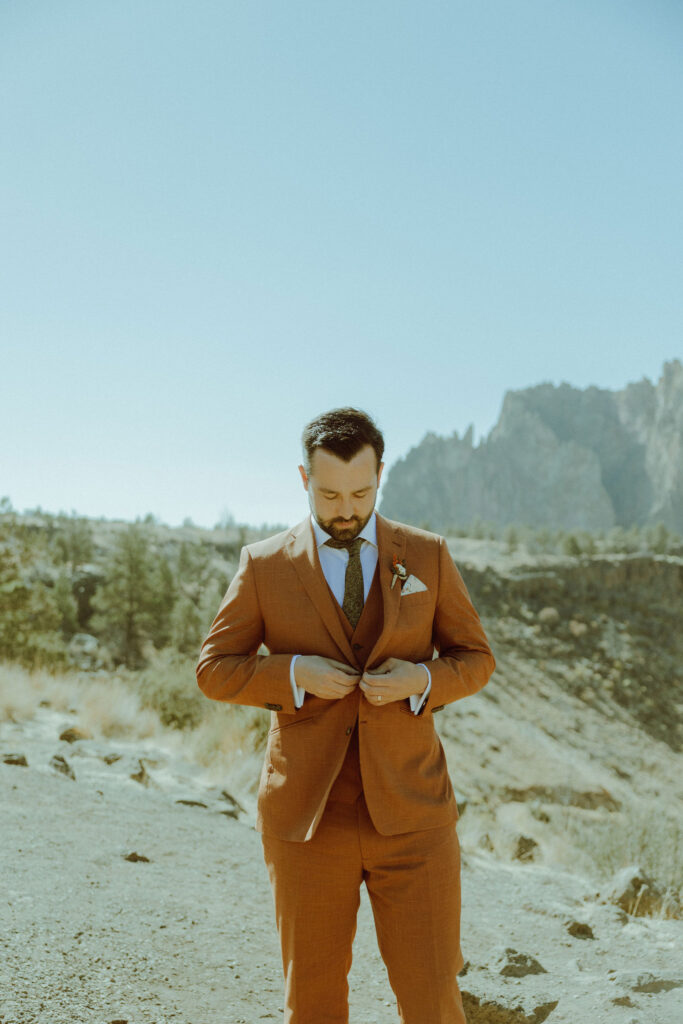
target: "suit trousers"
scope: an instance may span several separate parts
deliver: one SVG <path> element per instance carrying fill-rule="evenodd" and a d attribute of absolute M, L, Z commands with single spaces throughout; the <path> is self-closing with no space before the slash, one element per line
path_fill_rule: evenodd
<path fill-rule="evenodd" d="M 265 860 L 272 885 L 285 977 L 285 1024 L 349 1024 L 348 981 L 361 885 L 364 881 L 371 902 L 380 952 L 384 960 L 402 1024 L 466 1024 L 456 975 L 463 965 L 460 943 L 460 850 L 455 825 L 385 837 L 375 830 L 362 793 L 352 802 L 330 800 L 312 840 L 300 843 L 282 840 L 266 833 L 262 835 Z"/>

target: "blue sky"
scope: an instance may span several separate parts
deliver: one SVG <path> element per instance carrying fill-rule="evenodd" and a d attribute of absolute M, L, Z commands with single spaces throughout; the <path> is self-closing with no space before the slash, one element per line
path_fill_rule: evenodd
<path fill-rule="evenodd" d="M 0 239 L 0 489 L 15 505 L 131 519 L 151 513 L 168 523 L 214 524 L 226 511 L 248 523 L 296 522 L 307 510 L 297 471 L 301 427 L 315 413 L 349 403 L 371 411 L 386 434 L 388 466 L 430 431 L 461 434 L 473 422 L 477 440 L 494 425 L 505 391 L 547 381 L 617 388 L 644 376 L 657 380 L 663 361 L 683 356 L 683 134 L 683 8 L 674 0 L 523 0 L 423 2 L 168 0 L 5 0 L 0 6 Z"/>

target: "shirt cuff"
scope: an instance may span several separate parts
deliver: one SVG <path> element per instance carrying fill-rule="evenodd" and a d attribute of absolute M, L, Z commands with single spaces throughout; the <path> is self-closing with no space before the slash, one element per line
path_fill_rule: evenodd
<path fill-rule="evenodd" d="M 301 708 L 304 702 L 305 691 L 304 688 L 298 686 L 295 679 L 294 667 L 297 659 L 300 655 L 292 655 L 290 666 L 290 682 L 294 700 L 295 708 L 297 709 Z"/>
<path fill-rule="evenodd" d="M 416 716 L 419 713 L 428 697 L 431 687 L 431 672 L 425 663 L 417 663 L 426 670 L 428 678 L 427 686 L 422 694 L 417 694 L 409 696 L 410 705 L 411 709 Z"/>

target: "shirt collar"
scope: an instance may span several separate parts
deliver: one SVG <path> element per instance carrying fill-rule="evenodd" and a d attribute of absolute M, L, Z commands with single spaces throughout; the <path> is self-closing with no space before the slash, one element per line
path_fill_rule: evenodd
<path fill-rule="evenodd" d="M 372 516 L 359 535 L 362 539 L 367 541 L 377 548 L 377 529 L 376 514 L 373 509 Z M 317 547 L 319 548 L 332 538 L 317 522 L 311 514 L 311 521 Z"/>

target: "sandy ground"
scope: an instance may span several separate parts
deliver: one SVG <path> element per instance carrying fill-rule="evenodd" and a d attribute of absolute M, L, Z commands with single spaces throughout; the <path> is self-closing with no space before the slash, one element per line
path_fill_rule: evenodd
<path fill-rule="evenodd" d="M 0 1024 L 171 1024 L 243 1024 L 282 1019 L 281 969 L 270 894 L 258 836 L 253 829 L 253 802 L 246 795 L 247 812 L 235 820 L 223 813 L 231 808 L 218 786 L 162 738 L 132 743 L 97 738 L 68 744 L 57 737 L 75 719 L 42 707 L 33 720 L 0 724 L 0 781 L 2 886 L 0 892 Z M 630 917 L 597 896 L 595 880 L 548 863 L 522 863 L 481 848 L 477 814 L 466 809 L 459 826 L 463 851 L 463 951 L 467 964 L 461 979 L 470 1024 L 603 1024 L 678 1024 L 683 1018 L 683 927 L 681 921 Z M 351 979 L 351 1024 L 396 1024 L 395 1005 L 376 946 L 369 905 L 362 899 Z M 539 961 L 545 972 L 517 978 L 500 975 L 510 948 Z M 595 939 L 573 938 L 567 930 L 571 921 L 589 924 Z M 75 780 L 55 770 L 50 759 L 60 753 L 75 772 Z M 28 768 L 2 763 L 7 753 L 24 753 Z M 132 780 L 143 756 L 150 784 Z M 178 804 L 178 800 L 202 801 L 206 807 Z M 132 851 L 149 859 L 127 862 Z M 457 732 L 457 717 L 445 723 Z M 470 713 L 483 711 L 481 701 Z"/>

